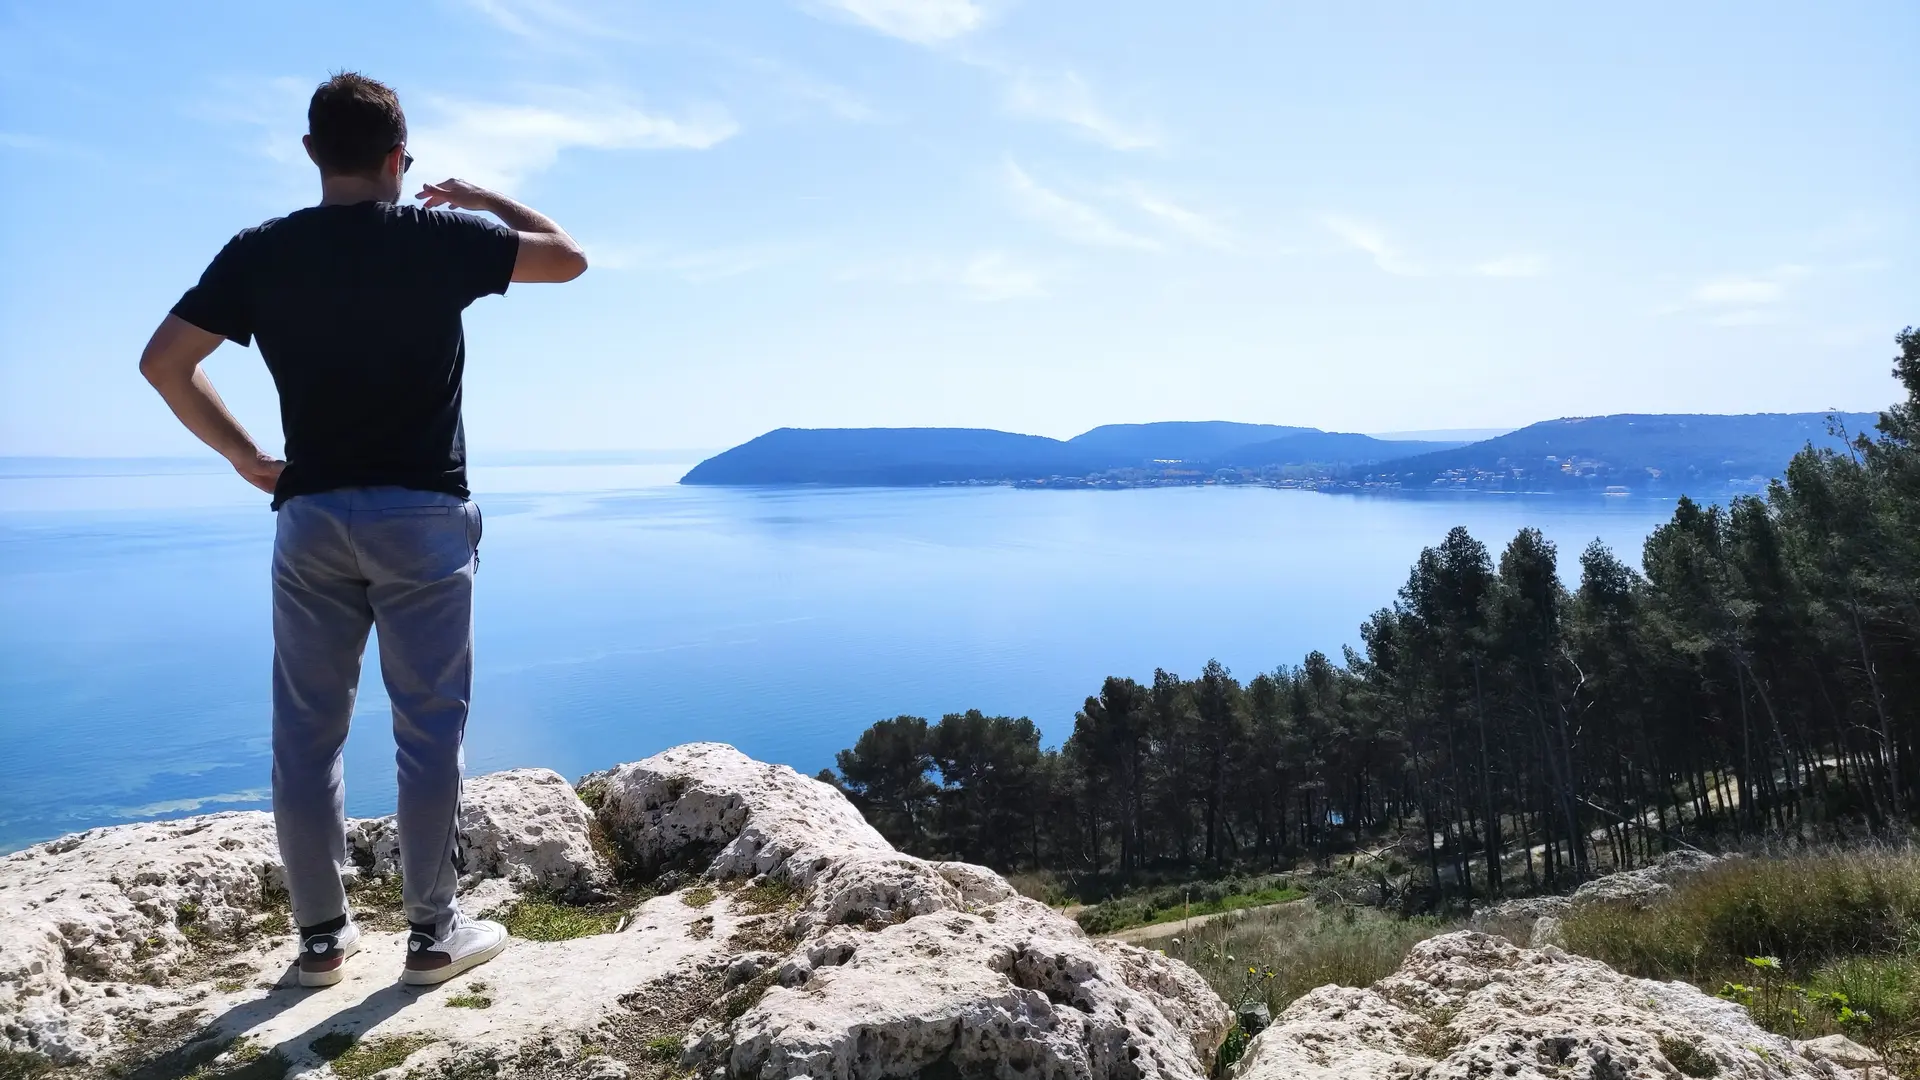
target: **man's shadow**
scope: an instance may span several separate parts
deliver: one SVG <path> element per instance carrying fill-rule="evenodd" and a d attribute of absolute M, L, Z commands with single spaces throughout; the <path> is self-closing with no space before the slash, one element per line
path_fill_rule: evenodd
<path fill-rule="evenodd" d="M 414 987 L 394 982 L 324 1018 L 306 1030 L 263 1048 L 250 1060 L 206 1074 L 222 1080 L 280 1080 L 295 1064 L 334 1060 L 358 1042 L 365 1033 L 440 987 L 436 986 Z M 268 995 L 236 1004 L 205 1023 L 181 1045 L 140 1065 L 127 1074 L 127 1080 L 186 1080 L 236 1044 L 243 1033 L 255 1029 L 316 994 L 328 992 L 328 988 L 302 988 L 297 983 L 297 964 L 290 964 Z"/>

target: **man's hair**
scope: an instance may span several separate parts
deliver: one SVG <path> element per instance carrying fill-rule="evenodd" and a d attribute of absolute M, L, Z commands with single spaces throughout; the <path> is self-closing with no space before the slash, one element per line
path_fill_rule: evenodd
<path fill-rule="evenodd" d="M 377 173 L 386 154 L 407 140 L 407 123 L 396 93 L 388 86 L 355 72 L 338 72 L 317 88 L 309 104 L 308 117 L 312 153 L 323 175 L 364 175 Z"/>

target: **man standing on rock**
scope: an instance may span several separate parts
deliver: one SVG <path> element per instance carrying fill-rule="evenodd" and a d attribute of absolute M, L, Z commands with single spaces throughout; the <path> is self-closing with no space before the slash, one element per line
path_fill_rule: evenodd
<path fill-rule="evenodd" d="M 455 902 L 462 743 L 472 685 L 472 590 L 482 518 L 469 499 L 461 409 L 464 345 L 461 312 L 478 297 L 506 292 L 510 282 L 564 282 L 579 276 L 588 265 L 579 246 L 553 221 L 513 200 L 457 179 L 422 187 L 423 206 L 400 205 L 403 175 L 411 164 L 404 113 L 391 88 L 358 74 L 342 73 L 321 84 L 310 101 L 305 147 L 321 176 L 321 202 L 237 234 L 156 330 L 140 361 L 142 372 L 185 426 L 273 499 L 278 516 L 273 563 L 273 810 L 301 945 L 298 980 L 306 987 L 336 984 L 362 936 L 350 916 L 340 874 L 347 860 L 341 762 L 369 629 L 377 626 L 381 670 L 391 702 L 398 767 L 398 827 L 405 907 L 411 927 L 402 981 L 417 984 L 441 982 L 500 953 L 508 937 L 502 925 L 464 917 Z M 227 409 L 199 364 L 226 338 L 245 346 L 256 337 L 279 394 L 286 460 L 262 450 Z M 442 206 L 493 213 L 506 227 L 476 216 L 435 209 Z"/>

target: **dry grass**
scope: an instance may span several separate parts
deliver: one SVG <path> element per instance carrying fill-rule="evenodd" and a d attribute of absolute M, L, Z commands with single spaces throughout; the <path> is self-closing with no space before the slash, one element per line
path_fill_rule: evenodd
<path fill-rule="evenodd" d="M 1705 990 L 1747 1001 L 1757 1021 L 1780 1033 L 1803 1039 L 1839 1031 L 1892 1055 L 1902 1075 L 1920 1075 L 1920 851 L 1897 849 L 1730 861 L 1675 885 L 1673 895 L 1643 910 L 1627 905 L 1589 905 L 1576 910 L 1562 924 L 1569 947 L 1636 976 L 1689 981 Z M 1842 1014 L 1841 1005 L 1870 1018 Z"/>
<path fill-rule="evenodd" d="M 1307 901 L 1249 912 L 1243 917 L 1215 922 L 1186 937 L 1167 939 L 1162 950 L 1194 967 L 1231 1005 L 1247 999 L 1265 1002 L 1275 1015 L 1309 990 L 1321 985 L 1366 986 L 1397 970 L 1414 944 L 1454 927 L 1435 919 L 1398 917 L 1369 908 L 1323 908 Z"/>

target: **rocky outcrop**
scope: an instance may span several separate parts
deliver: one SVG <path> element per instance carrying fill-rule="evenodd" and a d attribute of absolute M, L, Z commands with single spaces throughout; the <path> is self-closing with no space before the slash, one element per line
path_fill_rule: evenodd
<path fill-rule="evenodd" d="M 1645 867 L 1600 876 L 1581 884 L 1571 895 L 1526 897 L 1506 901 L 1475 911 L 1470 921 L 1475 929 L 1510 927 L 1517 924 L 1534 923 L 1534 944 L 1551 943 L 1558 930 L 1558 922 L 1577 906 L 1599 902 L 1621 903 L 1644 906 L 1671 894 L 1673 883 L 1702 872 L 1732 856 L 1719 856 L 1693 849 L 1680 849 L 1661 856 Z M 1536 921 L 1545 917 L 1556 921 L 1543 926 Z"/>
<path fill-rule="evenodd" d="M 436 990 L 397 986 L 403 933 L 375 932 L 339 987 L 301 991 L 286 977 L 291 948 L 270 818 L 239 812 L 81 833 L 0 859 L 0 1050 L 93 1069 L 131 1066 L 167 1053 L 157 1072 L 206 1076 L 319 1073 L 393 1066 L 410 1076 L 568 1076 L 600 1080 L 694 1070 L 706 1078 L 800 1076 L 873 1080 L 919 1073 L 1083 1080 L 1198 1080 L 1231 1020 L 1225 1006 L 1189 968 L 1151 952 L 1086 938 L 1073 922 L 1021 896 L 985 868 L 915 859 L 894 851 L 833 788 L 717 744 L 690 744 L 586 779 L 589 808 L 557 774 L 529 769 L 471 780 L 462 817 L 463 903 L 472 912 L 568 901 L 524 939 L 486 967 Z M 392 822 L 383 818 L 352 826 L 356 905 L 391 904 Z"/>
<path fill-rule="evenodd" d="M 1839 1060 L 1818 1041 L 1798 1044 L 1756 1026 L 1742 1006 L 1706 995 L 1688 984 L 1630 978 L 1597 961 L 1569 955 L 1556 948 L 1523 949 L 1492 935 L 1464 930 L 1417 944 L 1398 972 L 1368 988 L 1321 987 L 1297 1000 L 1251 1042 L 1234 1072 L 1235 1080 L 1459 1080 L 1486 1077 L 1526 1080 L 1659 1080 L 1713 1076 L 1751 1080 L 1844 1080 L 1853 1062 Z"/>

